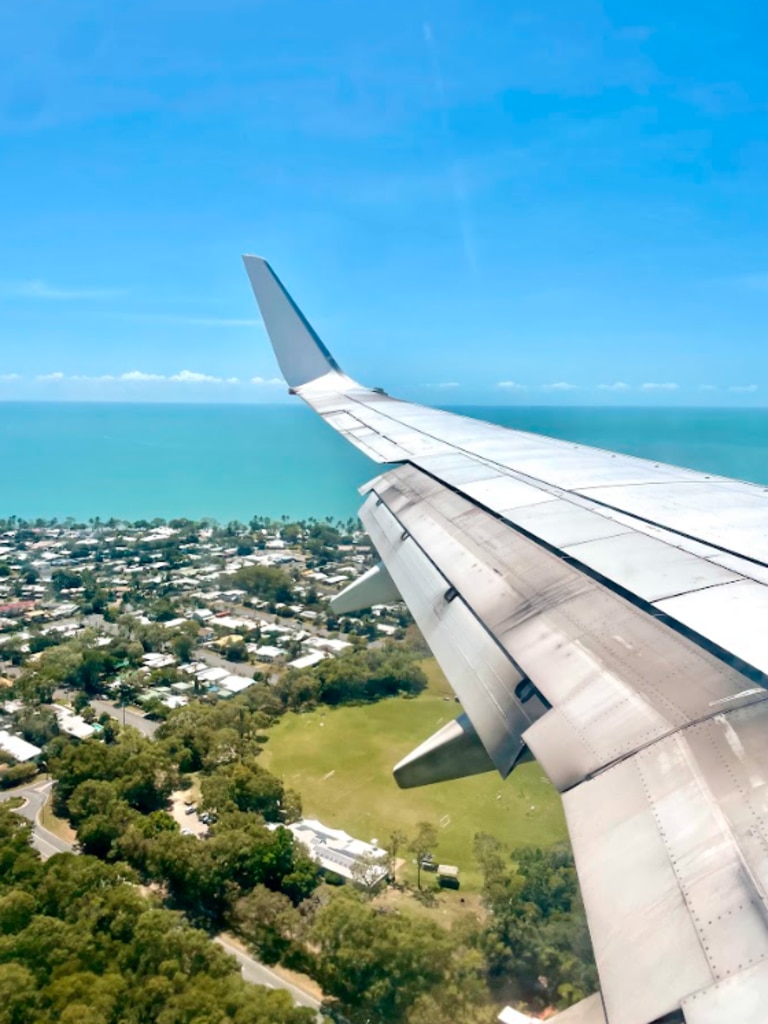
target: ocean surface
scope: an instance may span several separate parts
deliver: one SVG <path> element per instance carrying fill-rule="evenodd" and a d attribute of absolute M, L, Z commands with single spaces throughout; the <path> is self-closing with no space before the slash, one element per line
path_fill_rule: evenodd
<path fill-rule="evenodd" d="M 97 516 L 129 519 L 182 517 L 248 520 L 253 515 L 345 518 L 355 515 L 361 502 L 355 488 L 379 473 L 376 465 L 352 448 L 304 406 L 53 403 L 0 403 L 0 516 L 88 519 Z M 768 410 L 687 409 L 521 408 L 483 406 L 455 408 L 457 412 L 508 426 L 768 485 Z"/>

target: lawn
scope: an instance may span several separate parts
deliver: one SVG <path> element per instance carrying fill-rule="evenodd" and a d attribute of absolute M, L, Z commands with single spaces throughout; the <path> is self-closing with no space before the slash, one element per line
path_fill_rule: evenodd
<path fill-rule="evenodd" d="M 305 815 L 344 829 L 360 839 L 377 838 L 382 844 L 395 827 L 411 834 L 422 820 L 438 825 L 440 839 L 435 852 L 438 861 L 459 865 L 463 890 L 477 891 L 481 880 L 473 856 L 473 838 L 478 831 L 490 832 L 510 846 L 549 845 L 567 836 L 559 797 L 537 764 L 521 765 L 505 783 L 496 773 L 410 790 L 399 790 L 392 777 L 391 768 L 420 742 L 460 712 L 437 665 L 431 659 L 423 664 L 430 680 L 430 688 L 416 699 L 392 698 L 373 705 L 318 710 L 303 714 L 287 714 L 273 728 L 260 760 L 301 794 Z M 404 874 L 416 877 L 409 864 Z"/>

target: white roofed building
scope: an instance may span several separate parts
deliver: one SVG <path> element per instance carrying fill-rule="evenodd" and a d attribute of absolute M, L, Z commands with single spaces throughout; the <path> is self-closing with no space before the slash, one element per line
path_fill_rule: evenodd
<path fill-rule="evenodd" d="M 502 1024 L 537 1024 L 535 1019 L 516 1010 L 507 1005 L 498 1015 L 497 1020 Z"/>
<path fill-rule="evenodd" d="M 289 667 L 300 669 L 311 667 L 328 657 L 327 651 L 314 651 L 310 653 L 302 656 L 289 663 Z"/>
<path fill-rule="evenodd" d="M 386 852 L 377 846 L 354 838 L 342 830 L 334 829 L 324 825 L 317 819 L 304 819 L 286 826 L 298 841 L 302 843 L 311 857 L 323 870 L 332 872 L 348 880 L 352 880 L 373 887 L 386 877 L 388 870 Z M 358 864 L 364 865 L 364 876 L 354 870 Z"/>
<path fill-rule="evenodd" d="M 238 675 L 231 674 L 222 679 L 217 682 L 219 688 L 226 690 L 230 693 L 238 693 L 254 684 L 254 679 Z"/>
<path fill-rule="evenodd" d="M 29 761 L 42 754 L 42 749 L 33 744 L 26 741 L 19 737 L 12 735 L 5 730 L 0 730 L 0 748 L 7 754 L 15 760 L 19 762 Z"/>
<path fill-rule="evenodd" d="M 73 713 L 59 705 L 52 705 L 60 730 L 65 733 L 79 739 L 86 739 L 91 737 L 95 734 L 96 730 L 79 715 Z"/>

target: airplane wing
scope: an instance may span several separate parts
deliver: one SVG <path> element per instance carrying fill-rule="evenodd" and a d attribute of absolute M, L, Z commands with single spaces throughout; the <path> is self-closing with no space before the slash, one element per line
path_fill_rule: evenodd
<path fill-rule="evenodd" d="M 534 756 L 562 795 L 600 977 L 601 995 L 560 1016 L 584 1024 L 766 1024 L 768 1010 L 768 488 L 534 435 L 397 400 L 346 377 L 265 261 L 249 255 L 243 260 L 288 387 L 372 460 L 390 467 L 366 486 L 360 516 L 383 562 L 333 600 L 340 613 L 400 596 L 406 602 L 459 698 L 465 714 L 419 747 L 394 770 L 401 786 L 416 785 L 494 768 L 505 777 L 523 758 Z"/>

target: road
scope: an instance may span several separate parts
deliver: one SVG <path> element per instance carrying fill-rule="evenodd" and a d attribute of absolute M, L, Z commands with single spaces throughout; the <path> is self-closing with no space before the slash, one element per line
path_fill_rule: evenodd
<path fill-rule="evenodd" d="M 150 720 L 139 714 L 127 708 L 118 707 L 108 701 L 96 699 L 91 699 L 90 704 L 98 714 L 105 713 L 120 722 L 135 728 L 148 738 L 152 738 L 159 727 L 161 723 Z"/>
<path fill-rule="evenodd" d="M 55 782 L 44 780 L 0 794 L 0 801 L 18 797 L 25 800 L 24 805 L 18 809 L 18 813 L 33 823 L 32 844 L 40 853 L 41 857 L 44 861 L 58 852 L 74 852 L 74 845 L 60 838 L 40 824 L 38 817 Z"/>
<path fill-rule="evenodd" d="M 219 935 L 214 940 L 236 959 L 241 964 L 241 973 L 244 980 L 253 984 L 258 984 L 272 988 L 281 988 L 287 991 L 292 997 L 297 1005 L 319 1010 L 321 1004 L 319 1000 L 288 982 L 268 967 L 255 960 L 243 951 L 226 937 Z"/>

